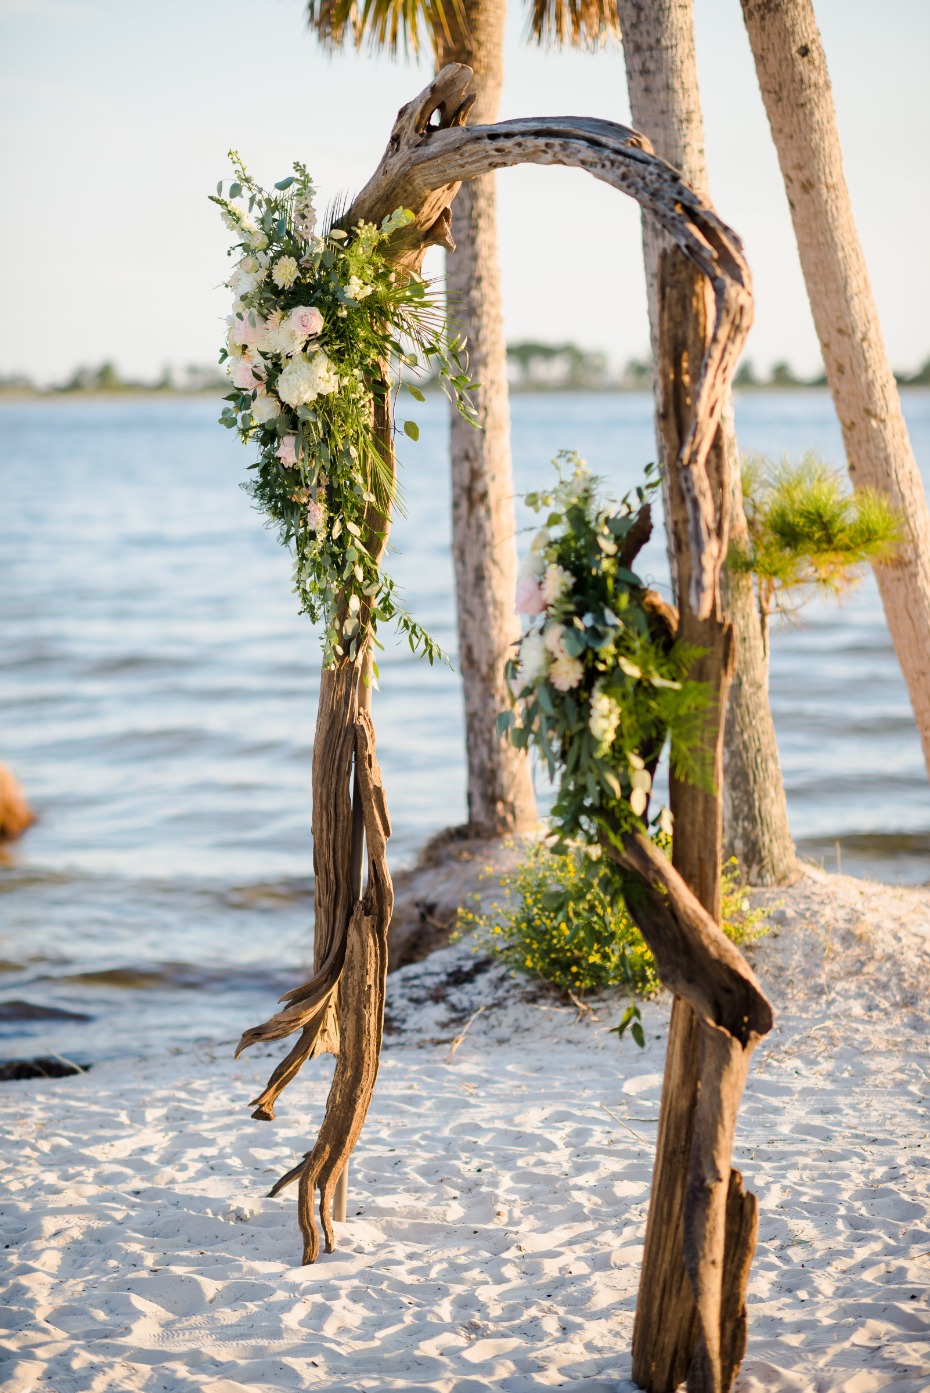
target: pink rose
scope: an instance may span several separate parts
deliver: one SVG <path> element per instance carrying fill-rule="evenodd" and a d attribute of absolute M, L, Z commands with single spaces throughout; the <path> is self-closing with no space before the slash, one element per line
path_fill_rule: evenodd
<path fill-rule="evenodd" d="M 277 457 L 285 467 L 291 467 L 295 466 L 297 462 L 295 450 L 296 438 L 295 434 L 289 434 L 283 438 L 276 452 Z"/>
<path fill-rule="evenodd" d="M 515 604 L 515 612 L 519 614 L 536 615 L 543 613 L 546 608 L 546 602 L 539 581 L 531 576 L 524 576 L 519 582 L 516 589 Z"/>
<path fill-rule="evenodd" d="M 241 319 L 233 315 L 231 330 L 231 335 L 234 342 L 242 346 L 254 346 L 259 344 L 266 331 L 266 321 L 257 315 L 253 315 L 255 322 L 254 326 L 250 321 L 250 316 L 247 312 Z"/>
<path fill-rule="evenodd" d="M 323 327 L 323 318 L 321 313 L 316 307 L 298 306 L 292 310 L 288 318 L 288 322 L 295 336 L 303 343 L 309 338 L 319 335 Z"/>
<path fill-rule="evenodd" d="M 241 390 L 252 391 L 264 386 L 263 374 L 259 365 L 248 358 L 243 357 L 234 361 L 230 374 L 231 379 L 234 385 Z"/>

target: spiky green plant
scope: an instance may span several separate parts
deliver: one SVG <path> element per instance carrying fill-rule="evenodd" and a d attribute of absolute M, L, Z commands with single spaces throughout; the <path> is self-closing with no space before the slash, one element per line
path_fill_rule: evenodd
<path fill-rule="evenodd" d="M 793 611 L 818 592 L 838 595 L 856 583 L 867 563 L 891 560 L 900 540 L 900 524 L 885 496 L 871 489 L 847 490 L 844 475 L 809 452 L 796 462 L 786 458 L 777 464 L 760 456 L 745 458 L 742 473 L 745 512 L 749 533 L 749 549 L 732 547 L 729 561 L 732 569 L 753 574 L 763 622 L 775 611 Z"/>

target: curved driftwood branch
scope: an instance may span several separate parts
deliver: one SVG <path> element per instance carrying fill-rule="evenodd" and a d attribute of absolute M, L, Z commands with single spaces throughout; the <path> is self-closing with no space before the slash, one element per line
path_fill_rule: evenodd
<path fill-rule="evenodd" d="M 714 602 L 714 580 L 723 558 L 715 522 L 717 508 L 704 466 L 723 408 L 725 392 L 752 320 L 751 278 L 739 238 L 669 164 L 654 154 L 647 138 L 629 128 L 607 121 L 578 117 L 529 118 L 473 127 L 463 126 L 473 100 L 469 92 L 471 69 L 452 63 L 412 102 L 400 110 L 380 166 L 341 220 L 347 230 L 362 221 L 377 222 L 401 206 L 414 213 L 414 222 L 397 235 L 396 251 L 399 262 L 417 270 L 429 244 L 451 245 L 449 207 L 461 183 L 497 169 L 526 163 L 577 167 L 635 199 L 707 279 L 714 306 L 713 323 L 698 374 L 693 375 L 694 396 L 688 425 L 676 454 L 688 511 L 692 557 L 690 603 L 700 618 L 709 614 Z"/>

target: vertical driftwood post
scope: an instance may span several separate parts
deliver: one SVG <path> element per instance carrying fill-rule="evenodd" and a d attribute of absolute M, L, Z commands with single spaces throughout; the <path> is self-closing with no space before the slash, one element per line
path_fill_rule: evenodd
<path fill-rule="evenodd" d="M 308 1058 L 328 1051 L 338 1056 L 323 1123 L 314 1148 L 272 1188 L 272 1195 L 299 1179 L 298 1216 L 304 1239 L 304 1262 L 314 1261 L 320 1248 L 313 1211 L 316 1191 L 328 1251 L 333 1250 L 333 1220 L 345 1219 L 348 1160 L 366 1117 L 377 1073 L 383 1023 L 388 931 L 394 897 L 385 855 L 390 826 L 375 750 L 368 675 L 371 639 L 366 611 L 358 615 L 359 646 L 355 658 L 346 656 L 322 673 L 312 770 L 315 895 L 314 977 L 307 984 L 284 995 L 288 1005 L 269 1021 L 243 1034 L 238 1051 L 259 1040 L 278 1039 L 299 1031 L 297 1043 L 273 1073 L 265 1090 L 254 1102 L 256 1119 L 272 1120 L 276 1098 Z M 383 458 L 394 472 L 390 393 L 386 374 L 374 405 L 374 422 Z M 390 521 L 372 503 L 367 516 L 366 549 L 378 560 L 386 547 Z M 362 890 L 365 848 L 368 853 L 367 889 Z"/>
<path fill-rule="evenodd" d="M 633 1343 L 633 1378 L 650 1393 L 671 1393 L 686 1376 L 690 1392 L 728 1390 L 746 1348 L 745 1288 L 755 1240 L 756 1200 L 744 1192 L 740 1175 L 728 1167 L 735 1122 L 753 1038 L 734 1039 L 722 1020 L 701 1020 L 684 996 L 675 996 L 663 1087 L 655 1169 Z M 719 924 L 722 835 L 722 767 L 724 718 L 732 665 L 732 630 L 722 610 L 718 563 L 711 602 L 701 615 L 692 603 L 690 579 L 696 560 L 689 536 L 684 472 L 672 465 L 669 478 L 674 547 L 680 580 L 679 640 L 705 650 L 689 674 L 710 687 L 705 739 L 714 774 L 714 793 L 673 780 L 671 793 L 675 824 L 673 865 L 711 921 Z M 665 254 L 660 271 L 660 322 L 659 345 L 660 417 L 667 461 L 675 461 L 691 424 L 695 404 L 693 375 L 703 356 L 711 322 L 707 304 L 708 282 L 675 251 Z M 725 454 L 719 431 L 707 457 L 706 472 L 716 509 L 716 532 L 721 559 L 726 553 L 729 495 Z M 755 1039 L 768 1028 L 765 1008 L 756 1003 Z"/>

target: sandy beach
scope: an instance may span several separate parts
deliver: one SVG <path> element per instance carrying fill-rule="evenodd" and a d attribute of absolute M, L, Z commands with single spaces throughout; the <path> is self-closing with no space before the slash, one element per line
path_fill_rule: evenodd
<path fill-rule="evenodd" d="M 235 1064 L 226 1046 L 102 1065 L 79 1077 L 5 1084 L 3 1241 L 8 1280 L 2 1320 L 3 1388 L 10 1390 L 260 1393 L 308 1388 L 448 1393 L 538 1389 L 631 1390 L 629 1353 L 668 1020 L 667 1000 L 645 1004 L 646 1050 L 610 1033 L 623 1001 L 602 999 L 584 1013 L 513 979 L 462 941 L 390 978 L 388 1033 L 374 1106 L 353 1159 L 348 1222 L 338 1228 L 338 1252 L 301 1269 L 292 1191 L 273 1201 L 264 1192 L 306 1147 L 325 1099 L 331 1065 L 311 1065 L 283 1099 L 276 1124 L 251 1122 L 246 1105 L 277 1055 L 250 1052 Z M 930 1059 L 930 889 L 893 888 L 810 869 L 792 889 L 760 896 L 774 908 L 772 932 L 749 952 L 778 1013 L 776 1029 L 756 1054 L 742 1111 L 735 1160 L 760 1199 L 760 1237 L 750 1285 L 750 1346 L 736 1386 L 741 1393 L 920 1393 L 930 1387 Z"/>

